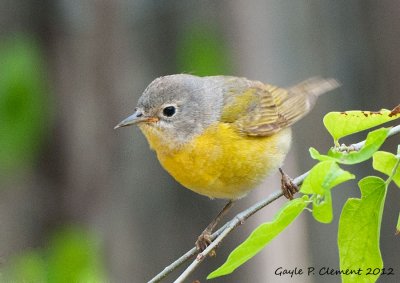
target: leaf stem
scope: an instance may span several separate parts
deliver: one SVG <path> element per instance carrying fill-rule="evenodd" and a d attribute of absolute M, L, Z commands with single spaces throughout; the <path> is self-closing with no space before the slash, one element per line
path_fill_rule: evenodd
<path fill-rule="evenodd" d="M 394 166 L 390 175 L 386 181 L 386 186 L 388 186 L 390 182 L 391 182 L 393 178 L 396 173 L 398 166 L 399 168 L 400 162 L 400 156 L 396 155 L 396 159 L 397 159 L 395 166 Z"/>
<path fill-rule="evenodd" d="M 358 151 L 364 146 L 365 142 L 365 140 L 351 145 L 348 147 L 351 147 L 353 151 Z M 398 125 L 396 126 L 391 128 L 388 134 L 388 137 L 392 136 L 396 134 L 400 133 L 400 125 Z"/>
<path fill-rule="evenodd" d="M 397 222 L 395 235 L 399 235 L 400 233 L 400 215 L 399 213 L 398 221 Z"/>

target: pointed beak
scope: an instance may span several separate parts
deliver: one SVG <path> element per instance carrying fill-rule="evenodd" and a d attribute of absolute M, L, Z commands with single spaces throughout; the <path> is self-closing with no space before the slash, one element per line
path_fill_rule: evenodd
<path fill-rule="evenodd" d="M 136 124 L 140 122 L 147 121 L 148 119 L 144 117 L 143 113 L 141 111 L 137 110 L 137 111 L 125 119 L 123 120 L 114 127 L 114 129 L 121 128 L 119 127 L 124 127 Z"/>

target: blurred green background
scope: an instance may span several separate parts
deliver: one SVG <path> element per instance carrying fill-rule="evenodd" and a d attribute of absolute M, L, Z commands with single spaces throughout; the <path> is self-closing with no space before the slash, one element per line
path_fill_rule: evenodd
<path fill-rule="evenodd" d="M 115 124 L 131 113 L 140 94 L 151 81 L 158 76 L 182 72 L 200 75 L 227 74 L 241 76 L 283 86 L 289 86 L 314 75 L 336 77 L 343 85 L 339 92 L 321 98 L 313 112 L 295 127 L 294 145 L 285 165 L 286 171 L 295 176 L 307 170 L 313 163 L 307 152 L 309 145 L 323 151 L 332 145 L 322 125 L 322 117 L 327 111 L 356 109 L 373 110 L 393 107 L 399 103 L 400 73 L 400 1 L 319 1 L 315 0 L 285 1 L 168 1 L 122 0 L 46 1 L 1 0 L 0 8 L 0 282 L 145 282 L 192 246 L 198 235 L 222 206 L 224 201 L 213 201 L 183 189 L 161 168 L 140 132 L 135 128 L 113 131 Z M 332 225 L 317 224 L 306 214 L 258 256 L 232 275 L 214 280 L 218 282 L 322 282 L 339 282 L 339 277 L 278 277 L 273 273 L 277 267 L 291 268 L 312 266 L 338 268 L 338 254 L 336 244 L 337 222 L 345 197 L 360 195 L 354 183 L 333 191 L 336 215 Z M 400 192 L 393 189 L 389 193 L 384 215 L 381 246 L 385 266 L 394 268 L 395 277 L 380 278 L 380 282 L 400 282 L 400 247 L 394 233 L 399 205 Z M 231 236 L 219 250 L 217 258 L 207 260 L 190 278 L 203 282 L 206 275 L 225 260 L 228 253 L 260 223 L 269 219 L 285 200 L 281 200 L 252 219 Z M 279 178 L 274 174 L 260 187 L 236 205 L 231 216 L 279 187 Z M 399 140 L 396 136 L 385 145 L 386 150 L 394 152 Z M 354 172 L 360 176 L 372 173 L 367 164 Z M 179 270 L 165 281 L 170 283 Z M 353 141 L 365 138 L 359 134 Z"/>

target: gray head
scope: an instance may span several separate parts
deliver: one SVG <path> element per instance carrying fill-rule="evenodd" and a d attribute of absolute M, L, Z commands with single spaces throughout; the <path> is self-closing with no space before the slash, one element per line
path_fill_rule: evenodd
<path fill-rule="evenodd" d="M 214 122 L 218 120 L 222 106 L 222 92 L 210 89 L 210 83 L 208 79 L 186 74 L 178 74 L 157 78 L 146 88 L 139 100 L 136 108 L 134 114 L 130 116 L 117 125 L 116 128 L 130 125 L 137 124 L 145 134 L 149 131 L 163 139 L 167 139 L 171 143 L 181 144 L 189 141 Z"/>

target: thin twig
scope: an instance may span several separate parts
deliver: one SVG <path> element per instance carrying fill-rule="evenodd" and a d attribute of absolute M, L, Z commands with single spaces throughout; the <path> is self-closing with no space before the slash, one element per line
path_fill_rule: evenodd
<path fill-rule="evenodd" d="M 238 224 L 242 224 L 245 220 L 261 209 L 279 198 L 283 196 L 283 192 L 280 190 L 271 194 L 265 199 L 255 204 L 237 215 L 214 233 L 213 232 L 212 239 L 214 244 L 217 240 L 219 244 L 225 236 L 221 239 L 218 239 L 222 232 L 229 228 L 231 232 L 231 230 L 236 227 L 234 222 L 238 222 Z M 193 248 L 182 256 L 164 269 L 164 270 L 151 279 L 148 283 L 154 283 L 159 282 L 169 274 L 185 262 L 197 254 L 197 248 Z M 308 174 L 308 172 L 292 180 L 296 185 L 300 185 L 305 178 Z M 200 253 L 205 256 L 208 255 L 207 249 Z M 198 262 L 200 263 L 204 258 L 203 258 Z M 197 265 L 192 269 L 194 270 Z M 213 249 L 208 250 L 210 251 Z"/>
<path fill-rule="evenodd" d="M 213 242 L 201 253 L 196 258 L 178 278 L 175 283 L 183 282 L 207 256 L 214 248 L 218 246 L 225 237 L 234 229 L 242 224 L 246 220 L 261 209 L 283 196 L 283 192 L 280 190 L 271 194 L 265 199 L 255 204 L 237 215 L 212 235 Z M 149 281 L 149 283 L 154 283 L 159 282 L 169 274 L 191 258 L 195 256 L 197 252 L 196 248 L 193 248 L 171 264 Z M 299 186 L 309 173 L 309 171 L 293 179 L 293 183 Z M 389 137 L 400 133 L 400 124 L 390 129 L 388 136 Z M 365 140 L 351 145 L 354 148 L 360 149 L 365 144 Z"/>
<path fill-rule="evenodd" d="M 207 256 L 211 251 L 215 249 L 222 240 L 237 226 L 237 224 L 235 225 L 228 225 L 218 237 L 201 253 L 198 254 L 196 258 L 192 263 L 174 282 L 175 283 L 182 283 L 200 264 Z"/>
<path fill-rule="evenodd" d="M 365 144 L 365 140 L 351 145 L 352 149 L 356 151 L 360 150 L 364 145 Z M 400 132 L 400 125 L 398 125 L 390 129 L 389 134 L 388 132 L 388 137 L 392 136 Z"/>
<path fill-rule="evenodd" d="M 195 256 L 198 252 L 196 247 L 194 247 L 168 266 L 164 268 L 164 270 L 158 274 L 147 283 L 154 283 L 159 282 L 169 274 L 180 266 L 191 258 Z M 213 242 L 224 230 L 225 230 L 229 223 L 228 221 L 226 224 L 222 226 L 222 227 L 212 234 L 211 238 Z"/>

